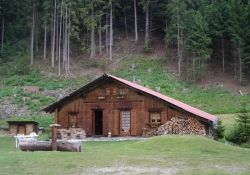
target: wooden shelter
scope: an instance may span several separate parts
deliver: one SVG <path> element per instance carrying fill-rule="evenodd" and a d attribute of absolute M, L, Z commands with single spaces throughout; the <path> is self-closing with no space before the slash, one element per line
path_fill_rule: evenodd
<path fill-rule="evenodd" d="M 19 134 L 28 135 L 33 132 L 38 133 L 38 123 L 34 121 L 7 121 L 7 122 L 9 125 L 9 134 L 15 135 Z"/>
<path fill-rule="evenodd" d="M 61 125 L 63 129 L 72 128 L 81 128 L 85 130 L 87 136 L 99 135 L 106 136 L 111 133 L 114 136 L 139 136 L 143 135 L 144 130 L 153 129 L 169 121 L 174 117 L 190 118 L 195 121 L 193 125 L 200 124 L 204 130 L 203 135 L 212 135 L 213 125 L 216 121 L 217 117 L 183 103 L 179 101 L 137 84 L 108 74 L 105 74 L 100 77 L 58 101 L 43 109 L 43 111 L 51 113 L 55 112 L 55 122 Z M 193 129 L 190 133 L 198 134 L 203 132 L 197 132 Z M 188 126 L 187 128 L 195 128 L 195 126 Z"/>

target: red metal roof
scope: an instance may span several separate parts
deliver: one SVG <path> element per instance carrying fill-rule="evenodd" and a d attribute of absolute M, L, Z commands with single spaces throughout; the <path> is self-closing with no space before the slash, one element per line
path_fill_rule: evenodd
<path fill-rule="evenodd" d="M 156 97 L 171 104 L 184 110 L 195 115 L 213 122 L 217 121 L 217 117 L 213 115 L 203 111 L 191 106 L 179 101 L 167 96 L 157 92 L 150 89 L 137 84 L 115 76 L 109 74 L 105 74 L 109 77 L 127 85 L 140 91 L 142 91 L 146 93 Z"/>

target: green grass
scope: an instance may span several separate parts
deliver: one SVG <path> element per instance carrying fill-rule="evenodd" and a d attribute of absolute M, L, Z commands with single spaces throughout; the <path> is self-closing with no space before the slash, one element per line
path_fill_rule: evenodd
<path fill-rule="evenodd" d="M 225 128 L 225 136 L 228 136 L 233 130 L 236 124 L 235 119 L 237 118 L 238 114 L 222 114 L 218 115 L 219 119 L 221 119 L 222 123 L 222 124 Z"/>
<path fill-rule="evenodd" d="M 139 141 L 109 142 L 87 142 L 83 144 L 83 152 L 79 153 L 57 152 L 22 152 L 14 148 L 14 139 L 7 137 L 0 137 L 0 175 L 9 174 L 35 174 L 39 175 L 48 174 L 109 174 L 115 174 L 120 173 L 131 174 L 135 172 L 139 174 L 164 174 L 160 171 L 173 171 L 177 174 L 183 174 L 187 175 L 200 174 L 208 175 L 239 174 L 246 175 L 250 173 L 250 150 L 223 144 L 207 138 L 199 136 L 162 136 L 151 138 L 147 140 Z"/>
<path fill-rule="evenodd" d="M 121 65 L 114 73 L 114 74 L 118 76 L 132 81 L 135 75 L 136 80 L 141 80 L 141 85 L 151 87 L 149 88 L 155 89 L 155 87 L 160 87 L 162 93 L 194 106 L 206 111 L 214 114 L 235 113 L 240 112 L 241 108 L 241 102 L 250 100 L 250 95 L 241 96 L 237 95 L 234 95 L 229 92 L 219 88 L 214 88 L 204 89 L 191 84 L 180 80 L 174 75 L 168 72 L 164 67 L 163 60 L 155 59 L 146 59 L 142 57 L 135 57 L 131 58 L 127 58 Z M 133 72 L 131 69 L 131 64 L 135 64 L 136 68 Z M 250 111 L 250 102 L 247 106 L 247 110 Z M 152 68 L 152 72 L 148 73 L 148 68 Z"/>
<path fill-rule="evenodd" d="M 39 123 L 39 127 L 41 127 L 48 128 L 49 126 L 53 121 L 53 117 L 51 116 L 29 116 L 27 117 L 13 117 L 5 119 L 1 119 L 0 122 L 0 128 L 7 128 L 8 126 L 7 122 L 5 121 L 22 121 L 24 120 L 35 121 Z"/>
<path fill-rule="evenodd" d="M 24 75 L 15 75 L 1 78 L 0 83 L 0 103 L 4 101 L 7 97 L 9 99 L 9 103 L 16 104 L 20 108 L 28 105 L 28 109 L 34 113 L 38 112 L 44 107 L 56 101 L 55 97 L 44 96 L 41 92 L 45 90 L 52 90 L 50 91 L 61 89 L 66 89 L 70 88 L 72 89 L 76 89 L 86 84 L 87 80 L 86 78 L 82 77 L 75 79 L 69 79 L 61 77 L 46 77 L 42 75 L 37 71 L 32 71 L 28 74 Z M 38 87 L 40 92 L 34 93 L 28 93 L 23 90 L 23 86 L 34 86 Z M 29 100 L 24 101 L 24 97 Z"/>

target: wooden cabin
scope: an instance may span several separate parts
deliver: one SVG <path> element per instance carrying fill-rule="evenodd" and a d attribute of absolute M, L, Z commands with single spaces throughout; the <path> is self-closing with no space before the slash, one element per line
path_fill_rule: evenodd
<path fill-rule="evenodd" d="M 53 122 L 60 124 L 62 128 L 81 128 L 85 130 L 87 136 L 101 135 L 106 136 L 110 133 L 114 136 L 142 136 L 144 129 L 151 129 L 159 126 L 171 120 L 172 117 L 192 118 L 204 127 L 206 135 L 212 135 L 213 123 L 217 121 L 217 117 L 183 103 L 179 101 L 137 84 L 108 74 L 105 74 L 100 77 L 58 101 L 43 109 L 46 112 L 52 113 L 55 112 L 55 121 Z"/>
<path fill-rule="evenodd" d="M 27 135 L 31 134 L 33 132 L 38 133 L 38 123 L 34 121 L 7 121 L 7 122 L 9 125 L 9 134 L 14 135 L 20 134 Z"/>

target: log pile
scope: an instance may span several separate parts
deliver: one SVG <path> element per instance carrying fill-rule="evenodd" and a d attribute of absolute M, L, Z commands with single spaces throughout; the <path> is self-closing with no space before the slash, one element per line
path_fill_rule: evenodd
<path fill-rule="evenodd" d="M 51 151 L 52 149 L 51 142 L 49 141 L 24 141 L 20 142 L 19 148 L 23 151 Z M 82 151 L 82 147 L 81 142 L 75 142 L 63 141 L 59 141 L 61 142 L 57 142 L 57 150 L 59 151 L 76 152 L 80 152 Z"/>
<path fill-rule="evenodd" d="M 206 135 L 206 133 L 204 125 L 200 123 L 197 119 L 190 117 L 172 117 L 171 120 L 162 125 L 157 128 L 156 133 L 157 135 L 172 134 L 193 134 L 202 135 Z"/>
<path fill-rule="evenodd" d="M 70 128 L 68 129 L 58 129 L 58 133 L 57 134 L 59 139 L 67 140 L 74 139 L 82 139 L 86 138 L 86 135 L 85 130 L 84 130 L 81 128 Z"/>
<path fill-rule="evenodd" d="M 196 119 L 192 117 L 172 117 L 171 120 L 167 121 L 166 123 L 162 125 L 157 128 L 153 129 L 144 129 L 143 134 L 144 137 L 156 136 L 157 135 L 176 134 L 183 134 L 181 135 L 187 134 L 206 135 L 205 126 L 202 124 Z"/>

